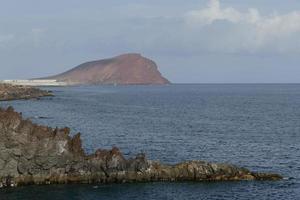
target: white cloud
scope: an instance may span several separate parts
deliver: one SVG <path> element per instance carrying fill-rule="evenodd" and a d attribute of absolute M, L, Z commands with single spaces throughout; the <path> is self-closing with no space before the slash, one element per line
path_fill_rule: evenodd
<path fill-rule="evenodd" d="M 237 22 L 241 20 L 241 13 L 236 10 L 232 8 L 229 8 L 221 9 L 220 2 L 217 0 L 211 0 L 208 4 L 207 8 L 199 10 L 194 10 L 187 13 L 187 16 L 188 22 L 194 23 L 198 23 L 204 25 L 210 24 L 214 22 L 216 20 L 227 20 L 231 22 Z"/>
<path fill-rule="evenodd" d="M 7 35 L 0 35 L 0 43 L 8 42 L 9 41 L 13 39 L 14 39 L 14 35 L 13 34 L 9 34 Z"/>
<path fill-rule="evenodd" d="M 220 46 L 231 46 L 231 50 L 234 49 L 237 51 L 244 50 L 255 51 L 263 49 L 270 49 L 278 51 L 276 52 L 293 51 L 299 51 L 300 43 L 300 11 L 295 11 L 284 14 L 261 15 L 259 11 L 254 8 L 250 8 L 245 12 L 236 9 L 232 7 L 222 7 L 219 0 L 210 0 L 208 4 L 205 8 L 188 12 L 185 16 L 185 20 L 190 29 L 200 29 L 208 28 L 208 26 L 214 26 L 217 21 L 231 23 L 228 29 L 224 28 L 224 34 L 220 33 L 219 37 L 223 37 L 224 41 L 231 42 L 223 45 L 221 41 Z M 229 36 L 225 32 L 230 32 Z M 214 46 L 215 50 L 218 47 Z"/>

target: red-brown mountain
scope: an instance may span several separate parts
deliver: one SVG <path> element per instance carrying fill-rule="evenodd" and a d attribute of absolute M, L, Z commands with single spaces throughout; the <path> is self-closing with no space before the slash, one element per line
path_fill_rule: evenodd
<path fill-rule="evenodd" d="M 106 59 L 84 63 L 70 70 L 61 74 L 41 79 L 55 79 L 58 81 L 65 82 L 69 84 L 124 84 L 122 85 L 131 84 L 166 84 L 171 83 L 165 78 L 164 78 L 158 70 L 157 66 L 154 61 L 141 56 L 140 54 L 125 54 L 118 56 L 112 58 Z"/>

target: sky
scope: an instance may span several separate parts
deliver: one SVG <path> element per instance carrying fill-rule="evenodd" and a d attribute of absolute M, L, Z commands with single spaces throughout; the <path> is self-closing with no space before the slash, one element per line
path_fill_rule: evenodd
<path fill-rule="evenodd" d="M 300 83 L 300 33 L 300 0 L 169 0 L 110 0 L 49 0 L 0 0 L 0 79 L 25 79 L 56 74 L 67 70 L 87 61 L 97 60 L 131 52 L 139 53 L 155 61 L 163 75 L 175 83 Z"/>

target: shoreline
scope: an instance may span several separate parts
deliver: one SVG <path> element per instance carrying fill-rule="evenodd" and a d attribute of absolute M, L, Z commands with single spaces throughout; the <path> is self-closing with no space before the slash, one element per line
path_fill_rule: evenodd
<path fill-rule="evenodd" d="M 172 165 L 163 164 L 157 161 L 148 160 L 145 154 L 139 154 L 133 158 L 125 159 L 121 151 L 116 147 L 109 150 L 99 149 L 92 154 L 88 154 L 83 150 L 81 138 L 79 133 L 72 137 L 70 135 L 70 128 L 65 128 L 61 129 L 42 126 L 32 123 L 29 119 L 24 119 L 20 113 L 15 112 L 13 108 L 10 107 L 6 109 L 0 109 L 0 148 L 2 149 L 0 153 L 0 187 L 13 187 L 25 185 L 73 184 L 110 183 L 163 182 L 182 182 L 191 181 L 195 182 L 216 181 L 252 181 L 256 180 L 261 181 L 272 181 L 283 180 L 282 176 L 278 174 L 253 172 L 247 169 L 233 165 L 221 163 L 211 163 L 203 161 L 187 161 Z"/>
<path fill-rule="evenodd" d="M 5 101 L 20 100 L 37 99 L 43 97 L 50 96 L 54 96 L 51 91 L 42 90 L 38 88 L 28 86 L 16 85 L 6 84 L 0 83 L 0 101 Z"/>

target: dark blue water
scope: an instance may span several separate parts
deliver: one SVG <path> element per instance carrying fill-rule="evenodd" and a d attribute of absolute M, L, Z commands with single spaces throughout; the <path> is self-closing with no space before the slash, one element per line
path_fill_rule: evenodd
<path fill-rule="evenodd" d="M 2 106 L 12 105 L 26 117 L 31 118 L 36 122 L 54 127 L 71 127 L 73 134 L 81 131 L 85 149 L 89 152 L 93 152 L 96 148 L 109 148 L 117 146 L 129 157 L 140 152 L 145 152 L 150 159 L 171 163 L 192 159 L 232 163 L 258 171 L 282 173 L 287 179 L 278 182 L 182 183 L 162 183 L 111 185 L 34 186 L 0 190 L 0 199 L 78 199 L 83 200 L 118 199 L 233 199 L 300 199 L 300 85 L 282 85 L 278 84 L 266 85 L 253 84 L 233 85 L 202 85 L 140 86 L 118 86 L 50 88 L 57 97 L 51 98 L 44 98 L 39 101 L 34 100 L 26 101 L 2 102 Z M 41 120 L 37 117 L 47 117 Z"/>

